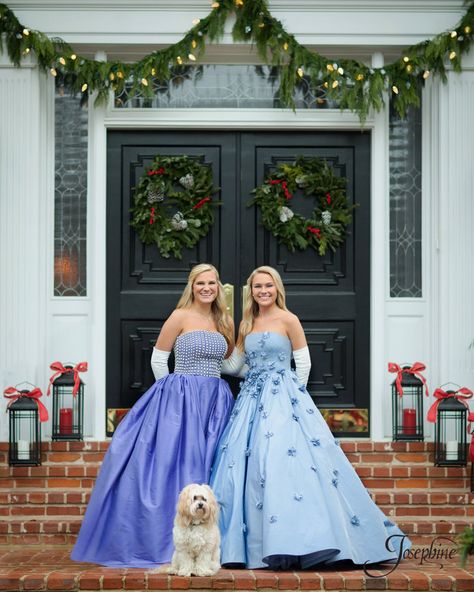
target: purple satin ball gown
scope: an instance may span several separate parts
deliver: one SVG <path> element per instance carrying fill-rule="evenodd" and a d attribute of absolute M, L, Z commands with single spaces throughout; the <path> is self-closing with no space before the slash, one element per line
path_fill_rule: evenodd
<path fill-rule="evenodd" d="M 170 562 L 173 554 L 172 530 L 178 494 L 189 483 L 208 483 L 211 465 L 217 443 L 227 423 L 233 404 L 233 396 L 226 381 L 220 378 L 220 368 L 227 349 L 225 338 L 217 332 L 197 330 L 181 334 L 175 342 L 175 372 L 157 381 L 138 401 L 118 426 L 102 465 L 71 558 L 77 561 L 91 562 L 113 567 L 136 567 L 147 568 Z"/>

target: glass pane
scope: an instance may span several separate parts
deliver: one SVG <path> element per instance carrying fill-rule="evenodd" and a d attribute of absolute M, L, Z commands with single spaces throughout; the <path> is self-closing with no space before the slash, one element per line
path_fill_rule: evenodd
<path fill-rule="evenodd" d="M 410 108 L 406 118 L 401 120 L 392 107 L 390 113 L 389 155 L 390 179 L 390 297 L 422 297 L 422 217 L 421 200 L 421 108 Z"/>
<path fill-rule="evenodd" d="M 87 296 L 86 275 L 86 227 L 87 205 L 87 175 L 88 115 L 87 108 L 81 107 L 80 95 L 74 96 L 64 93 L 63 89 L 57 87 L 55 98 L 55 215 L 54 238 L 54 296 Z"/>
<path fill-rule="evenodd" d="M 280 68 L 267 66 L 245 65 L 202 65 L 200 66 L 182 66 L 173 68 L 169 81 L 165 83 L 150 82 L 155 95 L 151 98 L 136 96 L 130 99 L 126 87 L 123 93 L 115 97 L 115 107 L 120 108 L 281 108 L 282 105 L 278 98 Z M 337 103 L 326 98 L 326 91 L 322 84 L 311 86 L 308 79 L 303 76 L 299 82 L 295 98 L 296 108 L 337 108 Z"/>

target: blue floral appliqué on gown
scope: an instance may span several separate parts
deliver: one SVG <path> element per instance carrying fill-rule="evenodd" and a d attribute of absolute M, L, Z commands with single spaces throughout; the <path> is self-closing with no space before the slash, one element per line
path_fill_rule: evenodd
<path fill-rule="evenodd" d="M 275 333 L 254 333 L 246 337 L 246 358 L 249 369 L 228 425 L 218 446 L 211 476 L 211 483 L 220 505 L 220 524 L 222 539 L 222 564 L 243 564 L 250 568 L 302 568 L 344 560 L 349 560 L 358 565 L 397 559 L 401 538 L 392 539 L 394 552 L 387 551 L 385 544 L 388 536 L 404 534 L 389 521 L 375 504 L 341 449 L 307 391 L 290 368 L 291 346 L 288 337 Z M 411 545 L 405 538 L 404 548 Z"/>
<path fill-rule="evenodd" d="M 172 529 L 178 495 L 183 487 L 192 482 L 204 483 L 209 481 L 210 469 L 216 446 L 227 422 L 233 403 L 233 397 L 226 381 L 220 378 L 220 368 L 227 349 L 226 341 L 220 333 L 206 331 L 192 331 L 179 336 L 175 344 L 175 372 L 157 381 L 138 401 L 118 426 L 104 460 L 86 512 L 77 542 L 71 555 L 72 559 L 117 567 L 149 567 L 170 562 L 173 554 Z"/>

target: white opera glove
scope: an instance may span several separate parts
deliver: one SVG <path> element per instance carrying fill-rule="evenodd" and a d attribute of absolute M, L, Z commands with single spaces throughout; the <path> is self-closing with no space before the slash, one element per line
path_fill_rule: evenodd
<path fill-rule="evenodd" d="M 171 352 L 163 351 L 158 349 L 154 347 L 151 358 L 151 365 L 154 376 L 156 381 L 160 379 L 169 374 L 168 361 Z"/>
<path fill-rule="evenodd" d="M 223 360 L 221 368 L 221 373 L 228 375 L 242 377 L 247 373 L 248 367 L 245 363 L 245 355 L 236 348 L 234 348 L 231 355 L 226 359 Z"/>
<path fill-rule="evenodd" d="M 298 379 L 300 383 L 306 386 L 308 381 L 309 376 L 311 367 L 311 360 L 308 345 L 306 347 L 293 351 L 293 356 L 295 363 L 295 372 Z"/>

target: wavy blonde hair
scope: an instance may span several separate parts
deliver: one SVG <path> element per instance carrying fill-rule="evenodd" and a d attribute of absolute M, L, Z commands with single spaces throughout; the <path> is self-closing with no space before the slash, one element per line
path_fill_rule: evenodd
<path fill-rule="evenodd" d="M 242 321 L 240 327 L 236 346 L 240 351 L 244 351 L 244 346 L 245 338 L 252 330 L 255 318 L 258 316 L 259 308 L 252 295 L 252 285 L 254 277 L 260 273 L 268 274 L 272 279 L 275 285 L 277 292 L 276 305 L 281 309 L 287 311 L 285 289 L 280 275 L 277 270 L 269 266 L 261 266 L 252 271 L 246 282 L 246 288 L 244 292 Z"/>
<path fill-rule="evenodd" d="M 180 298 L 176 307 L 178 309 L 190 308 L 194 300 L 193 291 L 193 285 L 199 275 L 205 272 L 212 272 L 215 274 L 218 286 L 217 296 L 211 305 L 211 312 L 218 331 L 223 335 L 227 342 L 228 346 L 232 344 L 234 339 L 233 329 L 230 321 L 230 317 L 227 310 L 222 283 L 220 282 L 218 270 L 211 264 L 202 263 L 194 266 L 189 273 L 187 284 Z"/>

